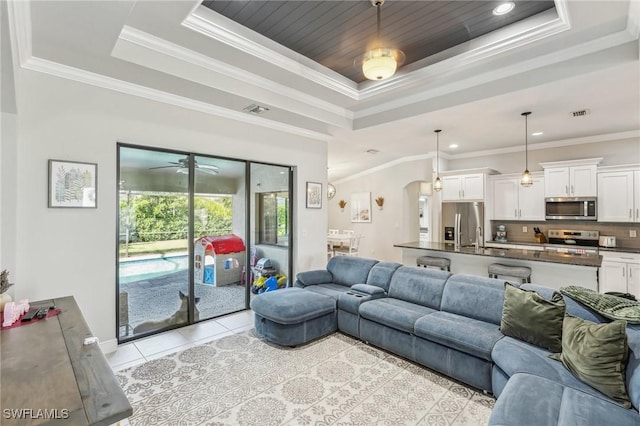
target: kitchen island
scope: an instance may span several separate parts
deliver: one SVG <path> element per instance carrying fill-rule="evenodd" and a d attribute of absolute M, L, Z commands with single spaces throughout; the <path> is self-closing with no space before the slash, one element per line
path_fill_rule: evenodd
<path fill-rule="evenodd" d="M 598 273 L 602 260 L 602 256 L 595 254 L 577 254 L 559 253 L 537 250 L 528 250 L 513 248 L 455 247 L 453 244 L 436 242 L 416 241 L 404 243 L 394 244 L 394 246 L 402 249 L 402 264 L 415 266 L 417 258 L 421 256 L 430 256 L 448 258 L 451 262 L 451 271 L 455 273 L 488 276 L 488 266 L 492 263 L 498 263 L 515 266 L 525 266 L 531 268 L 532 272 L 531 279 L 532 283 L 558 289 L 570 285 L 577 285 L 598 291 Z"/>

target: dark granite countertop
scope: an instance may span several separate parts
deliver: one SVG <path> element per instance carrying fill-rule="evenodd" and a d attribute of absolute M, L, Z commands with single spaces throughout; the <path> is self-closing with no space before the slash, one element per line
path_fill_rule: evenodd
<path fill-rule="evenodd" d="M 394 244 L 394 247 L 445 252 L 501 258 L 517 259 L 564 264 L 577 266 L 600 267 L 602 260 L 602 256 L 597 254 L 572 254 L 535 250 L 510 249 L 498 248 L 489 248 L 461 247 L 456 249 L 453 244 L 437 242 L 414 241 L 412 242 Z"/>
<path fill-rule="evenodd" d="M 640 248 L 624 247 L 598 247 L 598 251 L 616 252 L 627 253 L 640 253 Z M 527 241 L 528 242 L 518 241 L 499 242 L 497 241 L 488 241 L 487 244 L 492 243 L 490 244 L 513 245 L 528 245 L 533 246 L 544 247 L 549 244 L 543 244 L 535 242 Z"/>

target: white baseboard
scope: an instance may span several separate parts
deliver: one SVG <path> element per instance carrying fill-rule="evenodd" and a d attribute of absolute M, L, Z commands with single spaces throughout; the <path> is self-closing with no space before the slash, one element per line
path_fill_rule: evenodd
<path fill-rule="evenodd" d="M 106 354 L 111 353 L 116 351 L 118 347 L 118 343 L 117 339 L 112 339 L 102 342 L 100 342 L 100 346 L 103 353 Z"/>

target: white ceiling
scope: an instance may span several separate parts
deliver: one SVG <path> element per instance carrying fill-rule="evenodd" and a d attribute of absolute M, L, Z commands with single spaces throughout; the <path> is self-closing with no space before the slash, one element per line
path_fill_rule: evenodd
<path fill-rule="evenodd" d="M 530 131 L 542 130 L 545 135 L 529 138 L 531 145 L 587 137 L 640 133 L 640 78 L 638 37 L 640 18 L 640 1 L 578 1 L 556 0 L 559 19 L 543 13 L 407 67 L 391 79 L 380 82 L 355 83 L 201 6 L 198 0 L 172 1 L 75 1 L 63 2 L 19 1 L 7 3 L 14 62 L 25 68 L 48 73 L 196 110 L 300 135 L 311 143 L 329 143 L 329 180 L 335 181 L 399 158 L 427 154 L 435 150 L 434 128 L 442 128 L 441 149 L 452 155 L 468 155 L 472 152 L 522 147 L 524 134 L 521 112 L 531 110 Z M 258 117 L 241 111 L 252 102 L 270 107 L 270 111 Z M 568 112 L 588 107 L 592 113 L 588 117 L 572 118 Z M 376 155 L 366 154 L 367 148 L 381 151 Z M 456 151 L 446 148 L 452 143 L 460 144 Z M 2 62 L 3 79 L 6 74 L 7 61 Z"/>

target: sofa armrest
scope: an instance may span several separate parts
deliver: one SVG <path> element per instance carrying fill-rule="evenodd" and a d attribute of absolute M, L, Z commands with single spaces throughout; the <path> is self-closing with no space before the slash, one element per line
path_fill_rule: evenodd
<path fill-rule="evenodd" d="M 333 277 L 331 273 L 326 270 L 314 270 L 310 271 L 297 273 L 295 287 L 305 287 L 310 285 L 314 285 L 333 282 Z"/>
<path fill-rule="evenodd" d="M 379 287 L 367 284 L 355 284 L 351 286 L 351 290 L 360 293 L 375 296 L 381 296 L 385 294 L 385 290 Z"/>

